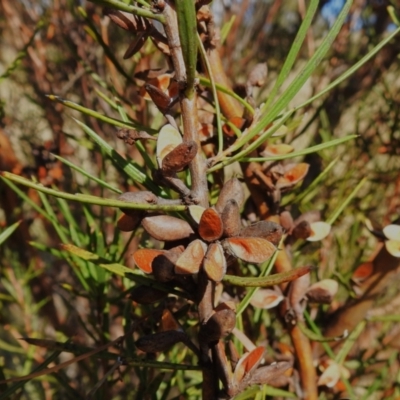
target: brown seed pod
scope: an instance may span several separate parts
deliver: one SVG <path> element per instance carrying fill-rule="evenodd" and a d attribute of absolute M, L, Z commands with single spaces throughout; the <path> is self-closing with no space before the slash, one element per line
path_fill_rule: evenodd
<path fill-rule="evenodd" d="M 127 59 L 138 53 L 145 43 L 149 35 L 147 32 L 141 32 L 137 34 L 135 38 L 129 45 L 123 56 L 123 59 Z"/>
<path fill-rule="evenodd" d="M 159 168 L 162 168 L 162 162 L 165 156 L 170 153 L 173 149 L 182 143 L 182 136 L 176 128 L 169 124 L 163 126 L 159 132 L 157 140 L 156 156 Z"/>
<path fill-rule="evenodd" d="M 236 316 L 235 312 L 229 309 L 225 309 L 215 313 L 209 318 L 205 324 L 201 326 L 199 335 L 202 339 L 208 343 L 216 341 L 226 336 L 231 333 L 235 326 L 236 320 Z"/>
<path fill-rule="evenodd" d="M 278 245 L 282 237 L 283 233 L 282 226 L 272 221 L 259 221 L 254 224 L 244 228 L 240 232 L 240 237 L 259 237 L 267 240 L 274 244 L 274 245 Z"/>
<path fill-rule="evenodd" d="M 218 239 L 222 236 L 223 230 L 223 226 L 221 218 L 217 212 L 213 208 L 209 208 L 204 211 L 202 215 L 199 223 L 198 232 L 202 239 L 209 242 L 214 241 Z"/>
<path fill-rule="evenodd" d="M 264 309 L 270 309 L 278 305 L 284 298 L 284 297 L 280 291 L 271 289 L 267 289 L 259 288 L 251 299 L 250 304 L 254 307 Z"/>
<path fill-rule="evenodd" d="M 221 215 L 227 203 L 230 199 L 234 199 L 237 203 L 240 209 L 244 204 L 245 197 L 244 192 L 242 186 L 240 182 L 237 178 L 232 178 L 226 182 L 223 186 L 219 195 L 217 203 L 215 204 L 215 208 Z"/>
<path fill-rule="evenodd" d="M 143 31 L 146 27 L 147 24 L 145 19 L 137 16 L 130 13 L 105 7 L 103 10 L 103 14 L 107 16 L 115 23 L 120 27 L 125 30 L 135 33 L 139 31 Z"/>
<path fill-rule="evenodd" d="M 224 276 L 226 272 L 227 265 L 222 246 L 218 243 L 211 243 L 209 246 L 203 262 L 203 267 L 209 279 L 215 282 L 220 282 Z"/>
<path fill-rule="evenodd" d="M 140 285 L 133 288 L 130 294 L 130 298 L 134 301 L 140 304 L 151 304 L 159 301 L 166 297 L 168 293 L 157 289 L 142 285 Z"/>
<path fill-rule="evenodd" d="M 236 236 L 239 234 L 242 227 L 241 225 L 240 212 L 238 204 L 235 199 L 230 199 L 227 203 L 222 213 L 221 217 L 223 224 L 223 235 L 227 237 L 231 237 Z"/>
<path fill-rule="evenodd" d="M 290 212 L 288 211 L 283 211 L 279 216 L 279 220 L 280 224 L 287 233 L 291 233 L 292 230 L 294 226 L 294 223 L 293 218 Z"/>
<path fill-rule="evenodd" d="M 202 261 L 203 261 L 207 246 L 205 243 L 198 239 L 192 241 L 179 257 L 175 264 L 174 270 L 176 274 L 185 274 L 183 275 L 192 274 L 196 274 L 199 272 Z"/>
<path fill-rule="evenodd" d="M 294 227 L 292 231 L 292 235 L 297 239 L 307 239 L 312 233 L 311 227 L 309 222 L 305 220 L 303 220 Z"/>
<path fill-rule="evenodd" d="M 259 365 L 264 357 L 265 349 L 264 347 L 256 347 L 256 348 L 242 356 L 237 364 L 235 368 L 234 374 L 234 378 L 237 383 L 240 383 L 246 374 L 251 374 Z"/>
<path fill-rule="evenodd" d="M 160 323 L 160 331 L 169 331 L 174 330 L 181 331 L 183 330 L 181 326 L 177 320 L 168 308 L 167 308 L 163 310 L 163 311 Z"/>
<path fill-rule="evenodd" d="M 330 304 L 337 292 L 339 287 L 337 281 L 330 279 L 325 279 L 311 285 L 307 291 L 306 295 L 309 301 L 322 304 Z"/>
<path fill-rule="evenodd" d="M 247 82 L 246 84 L 250 86 L 255 86 L 260 87 L 264 85 L 267 76 L 268 70 L 267 64 L 265 63 L 257 63 L 252 69 L 248 77 Z"/>
<path fill-rule="evenodd" d="M 157 204 L 158 199 L 156 195 L 149 191 L 139 191 L 135 192 L 126 192 L 120 195 L 117 199 L 128 203 L 147 204 Z"/>
<path fill-rule="evenodd" d="M 272 243 L 265 239 L 256 237 L 237 237 L 235 238 L 229 238 L 224 240 L 222 244 L 226 251 L 227 251 L 234 256 L 244 261 L 252 263 L 261 263 L 265 261 L 271 257 L 276 250 L 276 247 Z"/>
<path fill-rule="evenodd" d="M 125 214 L 125 213 L 120 216 L 117 222 L 117 226 L 121 231 L 126 232 L 130 232 L 136 229 L 137 227 L 140 223 L 143 213 L 141 212 L 135 212 L 137 213 L 131 212 L 133 213 Z M 132 210 L 130 211 L 134 211 L 136 210 Z"/>
<path fill-rule="evenodd" d="M 148 274 L 153 272 L 152 269 L 152 264 L 154 259 L 158 256 L 165 253 L 165 251 L 163 250 L 151 249 L 139 249 L 133 253 L 133 258 L 136 265 L 144 272 Z"/>
<path fill-rule="evenodd" d="M 287 296 L 291 307 L 294 311 L 297 316 L 302 316 L 303 310 L 302 301 L 305 297 L 305 295 L 310 284 L 310 273 L 308 273 L 295 280 L 290 283 L 289 292 Z"/>
<path fill-rule="evenodd" d="M 144 336 L 139 339 L 135 342 L 136 347 L 140 350 L 147 353 L 153 353 L 165 351 L 175 344 L 181 342 L 187 342 L 187 336 L 184 332 L 175 330 L 170 330 Z"/>
<path fill-rule="evenodd" d="M 159 110 L 163 113 L 165 113 L 171 106 L 173 102 L 173 101 L 169 95 L 165 93 L 160 89 L 159 88 L 148 83 L 145 83 L 145 88 L 147 92 Z"/>
<path fill-rule="evenodd" d="M 161 241 L 175 241 L 190 237 L 189 236 L 194 233 L 194 232 L 189 224 L 185 221 L 171 216 L 165 215 L 160 215 L 156 216 L 145 217 L 142 221 L 142 225 L 145 230 L 154 238 Z"/>
<path fill-rule="evenodd" d="M 293 187 L 305 177 L 307 173 L 309 168 L 309 164 L 305 163 L 301 163 L 297 164 L 289 164 L 284 167 L 284 174 L 278 179 L 276 183 L 276 187 L 281 190 L 285 189 L 289 189 Z"/>
<path fill-rule="evenodd" d="M 160 282 L 169 282 L 175 278 L 174 267 L 175 269 L 175 263 L 181 254 L 174 252 L 169 251 L 155 257 L 152 263 L 152 272 L 156 280 Z"/>
<path fill-rule="evenodd" d="M 169 175 L 182 171 L 186 168 L 196 155 L 198 147 L 195 141 L 188 141 L 182 143 L 173 149 L 171 152 L 166 155 L 162 161 L 162 170 L 164 174 Z"/>
<path fill-rule="evenodd" d="M 261 367 L 255 370 L 250 376 L 247 385 L 253 385 L 272 384 L 276 381 L 280 379 L 283 373 L 292 367 L 292 363 L 285 361 L 280 362 L 276 362 L 269 365 Z"/>

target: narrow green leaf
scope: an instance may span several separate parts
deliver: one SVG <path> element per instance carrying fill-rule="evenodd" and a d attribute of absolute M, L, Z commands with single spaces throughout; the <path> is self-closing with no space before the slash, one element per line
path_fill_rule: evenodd
<path fill-rule="evenodd" d="M 284 82 L 287 78 L 297 58 L 303 44 L 304 40 L 311 25 L 314 16 L 319 4 L 319 0 L 312 0 L 309 5 L 304 19 L 297 33 L 293 43 L 287 56 L 277 79 L 271 91 L 265 104 L 262 109 L 264 113 L 270 106 L 274 100 L 279 90 Z"/>
<path fill-rule="evenodd" d="M 357 135 L 351 135 L 344 137 L 309 147 L 305 149 L 283 155 L 267 157 L 254 157 L 244 158 L 240 161 L 248 162 L 252 162 L 279 161 L 283 160 L 297 157 L 302 156 L 330 148 L 354 139 L 358 137 Z"/>
<path fill-rule="evenodd" d="M 139 16 L 156 20 L 160 22 L 160 23 L 164 23 L 164 16 L 160 14 L 156 14 L 152 12 L 148 9 L 140 7 L 130 5 L 124 2 L 117 0 L 90 0 L 94 3 L 103 6 L 118 10 L 127 12 Z M 141 0 L 137 1 L 142 4 L 146 4 Z"/>
<path fill-rule="evenodd" d="M 143 184 L 147 188 L 155 193 L 159 193 L 160 190 L 149 177 L 130 162 L 124 158 L 112 148 L 110 144 L 109 144 L 95 132 L 85 124 L 77 120 L 75 120 L 80 127 L 90 136 L 107 156 L 117 165 L 132 179 L 136 182 Z"/>
<path fill-rule="evenodd" d="M 157 133 L 157 131 L 148 128 L 138 123 L 129 122 L 124 122 L 111 117 L 106 116 L 96 111 L 90 109 L 68 100 L 62 99 L 61 97 L 54 95 L 46 95 L 51 100 L 56 101 L 62 104 L 67 107 L 78 111 L 82 113 L 114 126 L 122 128 L 135 129 L 143 130 L 149 133 Z"/>
<path fill-rule="evenodd" d="M 0 245 L 2 245 L 15 231 L 19 226 L 21 224 L 22 220 L 20 220 L 18 221 L 5 229 L 5 230 L 0 233 Z"/>
<path fill-rule="evenodd" d="M 89 204 L 112 207 L 132 209 L 150 210 L 159 211 L 184 211 L 187 207 L 183 205 L 154 205 L 131 203 L 88 195 L 80 194 L 71 194 L 63 192 L 43 186 L 42 184 L 36 183 L 25 178 L 5 171 L 0 171 L 0 178 L 14 182 L 37 190 L 50 195 L 68 200 L 75 201 L 82 203 Z"/>
<path fill-rule="evenodd" d="M 247 287 L 269 287 L 292 281 L 310 272 L 312 267 L 305 266 L 307 267 L 302 267 L 296 268 L 287 272 L 280 273 L 263 277 L 258 277 L 256 278 L 252 277 L 248 278 L 239 276 L 229 275 L 225 275 L 223 279 L 226 282 L 236 286 Z"/>
<path fill-rule="evenodd" d="M 122 192 L 120 189 L 116 188 L 104 181 L 92 175 L 85 170 L 79 167 L 73 163 L 62 157 L 55 154 L 51 155 L 63 163 L 81 174 L 91 180 L 92 180 L 102 186 L 116 193 L 121 194 Z"/>
<path fill-rule="evenodd" d="M 197 24 L 196 17 L 195 2 L 190 0 L 175 0 L 175 4 L 177 15 L 179 34 L 183 56 L 186 68 L 187 86 L 185 94 L 190 100 L 196 91 L 194 86 L 196 74 L 197 52 Z"/>
<path fill-rule="evenodd" d="M 326 222 L 331 225 L 336 221 L 339 216 L 348 205 L 358 192 L 361 188 L 367 181 L 367 179 L 365 176 L 359 183 L 350 194 L 346 199 L 345 201 L 339 203 L 339 204 L 337 208 L 332 214 L 332 215 Z"/>
<path fill-rule="evenodd" d="M 374 56 L 387 44 L 397 35 L 400 33 L 400 26 L 377 45 L 366 55 L 360 60 L 347 70 L 320 92 L 303 103 L 296 107 L 297 110 L 304 107 L 311 103 L 315 100 L 319 98 L 331 90 L 349 77 L 369 60 Z"/>
<path fill-rule="evenodd" d="M 258 122 L 251 130 L 249 133 L 249 138 L 251 139 L 262 131 L 281 114 L 284 109 L 288 106 L 290 102 L 303 86 L 318 66 L 326 54 L 330 49 L 334 40 L 339 32 L 346 18 L 352 3 L 352 0 L 347 0 L 331 29 L 326 36 L 319 47 L 311 58 L 288 87 Z"/>

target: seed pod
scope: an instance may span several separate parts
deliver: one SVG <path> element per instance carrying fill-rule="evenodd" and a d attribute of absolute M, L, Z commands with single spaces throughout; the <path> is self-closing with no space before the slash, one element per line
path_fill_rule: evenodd
<path fill-rule="evenodd" d="M 293 187 L 305 177 L 307 173 L 309 168 L 309 164 L 303 163 L 297 164 L 289 164 L 284 167 L 284 174 L 278 179 L 276 183 L 276 187 L 281 190 L 285 189 L 289 189 Z"/>
<path fill-rule="evenodd" d="M 248 77 L 246 85 L 260 87 L 264 85 L 267 76 L 268 70 L 268 68 L 266 63 L 257 63 L 252 69 Z"/>
<path fill-rule="evenodd" d="M 308 221 L 304 220 L 299 223 L 293 228 L 292 233 L 293 237 L 297 239 L 305 239 L 309 238 L 312 233 L 311 227 Z"/>
<path fill-rule="evenodd" d="M 215 204 L 215 208 L 217 212 L 222 213 L 227 203 L 231 199 L 235 199 L 240 209 L 244 204 L 244 192 L 242 186 L 240 182 L 237 178 L 233 178 L 224 183 L 224 184 L 219 195 L 217 203 Z"/>
<path fill-rule="evenodd" d="M 163 113 L 165 113 L 171 105 L 173 101 L 169 95 L 165 93 L 157 87 L 148 83 L 144 85 L 147 92 L 159 110 Z"/>
<path fill-rule="evenodd" d="M 154 238 L 161 241 L 175 241 L 190 237 L 189 236 L 194 233 L 194 232 L 189 224 L 185 221 L 171 216 L 165 215 L 160 215 L 156 216 L 145 217 L 142 221 L 142 225 L 147 232 Z"/>
<path fill-rule="evenodd" d="M 207 208 L 203 213 L 200 220 L 199 225 L 198 232 L 202 239 L 209 242 L 214 241 L 218 239 L 222 236 L 223 230 L 223 226 L 221 218 L 217 212 L 212 208 Z"/>
<path fill-rule="evenodd" d="M 309 300 L 310 301 L 322 304 L 330 304 L 332 301 L 338 290 L 338 284 L 335 280 L 329 279 L 325 279 L 310 286 L 307 291 L 306 295 Z"/>
<path fill-rule="evenodd" d="M 283 211 L 279 216 L 279 222 L 280 224 L 287 233 L 290 233 L 292 230 L 294 226 L 294 222 L 292 216 L 289 211 Z"/>
<path fill-rule="evenodd" d="M 151 304 L 159 301 L 166 297 L 168 293 L 160 290 L 148 287 L 149 286 L 140 285 L 133 288 L 130 294 L 130 298 L 134 301 L 140 304 Z"/>
<path fill-rule="evenodd" d="M 127 30 L 131 32 L 136 33 L 145 29 L 146 27 L 146 21 L 141 17 L 136 16 L 131 13 L 121 11 L 105 7 L 103 10 L 103 14 L 107 16 L 115 23 L 120 27 L 125 30 Z"/>
<path fill-rule="evenodd" d="M 162 168 L 162 162 L 165 156 L 169 153 L 176 147 L 182 143 L 182 137 L 178 130 L 168 123 L 167 125 L 163 126 L 159 133 L 157 140 L 157 144 L 156 155 L 159 167 Z"/>
<path fill-rule="evenodd" d="M 275 381 L 280 379 L 283 373 L 292 367 L 291 363 L 286 361 L 280 362 L 275 362 L 267 366 L 264 366 L 257 369 L 251 375 L 247 385 L 255 385 L 270 384 L 272 385 Z"/>
<path fill-rule="evenodd" d="M 199 335 L 202 339 L 208 343 L 216 341 L 226 336 L 231 333 L 235 326 L 236 320 L 236 316 L 235 312 L 229 309 L 225 309 L 215 313 L 209 318 L 205 324 L 201 326 Z"/>
<path fill-rule="evenodd" d="M 253 307 L 264 309 L 270 309 L 278 305 L 284 298 L 281 292 L 277 290 L 269 289 L 261 289 L 256 291 L 251 300 L 250 303 Z"/>
<path fill-rule="evenodd" d="M 134 212 L 127 214 L 125 214 L 125 213 L 120 216 L 117 222 L 117 226 L 121 231 L 126 232 L 130 232 L 136 229 L 137 227 L 140 223 L 143 213 L 139 212 L 133 213 Z M 133 211 L 135 210 L 130 210 Z"/>
<path fill-rule="evenodd" d="M 304 298 L 308 288 L 310 284 L 310 273 L 308 273 L 291 282 L 289 289 L 288 297 L 291 308 L 292 308 L 297 316 L 302 315 L 303 309 L 301 303 Z"/>
<path fill-rule="evenodd" d="M 155 257 L 152 263 L 152 272 L 155 279 L 160 282 L 169 282 L 175 278 L 174 267 L 175 269 L 175 263 L 179 257 L 179 253 L 169 251 Z"/>
<path fill-rule="evenodd" d="M 322 221 L 317 221 L 319 222 L 314 222 L 310 224 L 311 232 L 310 236 L 307 239 L 307 241 L 318 241 L 323 239 L 328 236 L 331 230 L 331 225 L 327 223 Z"/>
<path fill-rule="evenodd" d="M 181 326 L 177 320 L 168 308 L 167 308 L 163 310 L 163 311 L 160 323 L 160 330 L 163 331 L 170 331 L 172 330 L 183 331 L 182 327 Z"/>
<path fill-rule="evenodd" d="M 165 251 L 163 250 L 151 249 L 139 249 L 133 253 L 133 258 L 136 265 L 144 272 L 148 274 L 152 273 L 152 264 L 154 259 L 158 256 L 165 253 Z"/>
<path fill-rule="evenodd" d="M 221 217 L 223 224 L 223 235 L 227 237 L 231 237 L 236 236 L 240 233 L 241 227 L 240 212 L 238 204 L 235 199 L 230 199 L 227 203 L 222 213 Z"/>
<path fill-rule="evenodd" d="M 203 207 L 198 205 L 192 205 L 188 206 L 189 213 L 193 220 L 194 220 L 198 225 L 200 221 L 202 215 L 206 209 L 206 208 Z"/>
<path fill-rule="evenodd" d="M 175 264 L 175 270 L 174 268 L 176 274 L 196 274 L 199 272 L 202 261 L 203 261 L 207 246 L 205 243 L 198 239 L 192 241 L 179 257 Z"/>
<path fill-rule="evenodd" d="M 168 350 L 172 346 L 177 343 L 187 341 L 187 335 L 183 332 L 175 330 L 169 330 L 171 331 L 166 331 L 148 335 L 142 337 L 135 342 L 136 347 L 140 350 L 147 353 L 154 353 Z"/>
<path fill-rule="evenodd" d="M 117 199 L 128 203 L 147 204 L 157 204 L 158 199 L 156 195 L 149 191 L 139 191 L 135 192 L 126 192 L 120 195 Z"/>
<path fill-rule="evenodd" d="M 166 155 L 162 161 L 162 170 L 164 174 L 169 175 L 182 171 L 186 168 L 196 155 L 198 148 L 196 142 L 192 141 L 188 141 L 183 143 L 182 143 L 176 147 L 170 152 Z"/>
<path fill-rule="evenodd" d="M 234 378 L 237 383 L 240 383 L 243 378 L 246 374 L 251 374 L 259 365 L 264 357 L 265 349 L 264 347 L 256 347 L 256 348 L 242 356 L 237 364 L 235 368 L 234 374 Z"/>
<path fill-rule="evenodd" d="M 271 257 L 276 250 L 276 247 L 272 243 L 265 239 L 256 237 L 246 237 L 244 238 L 239 237 L 235 238 L 229 238 L 224 240 L 222 244 L 225 250 L 236 257 L 244 261 L 252 263 L 261 263 L 265 261 Z"/>
<path fill-rule="evenodd" d="M 224 276 L 226 272 L 227 265 L 222 246 L 218 243 L 211 243 L 209 246 L 203 262 L 203 267 L 209 279 L 215 282 L 220 282 Z"/>
<path fill-rule="evenodd" d="M 140 51 L 149 36 L 148 32 L 141 32 L 136 35 L 136 36 L 134 40 L 132 40 L 128 47 L 123 56 L 123 59 L 127 59 L 131 57 Z"/>
<path fill-rule="evenodd" d="M 277 246 L 282 238 L 283 232 L 282 226 L 274 222 L 270 221 L 259 221 L 259 222 L 244 228 L 241 230 L 240 235 L 242 237 L 259 237 L 267 240 Z"/>
<path fill-rule="evenodd" d="M 294 150 L 293 146 L 286 144 L 273 144 L 266 146 L 266 148 L 259 154 L 263 157 L 268 157 L 288 154 L 294 151 Z"/>

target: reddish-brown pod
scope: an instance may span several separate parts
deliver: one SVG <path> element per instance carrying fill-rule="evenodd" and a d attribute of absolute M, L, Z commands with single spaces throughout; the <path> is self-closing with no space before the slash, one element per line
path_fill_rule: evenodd
<path fill-rule="evenodd" d="M 130 298 L 134 301 L 140 304 L 151 304 L 159 301 L 166 297 L 169 293 L 154 288 L 150 288 L 147 286 L 140 285 L 133 288 L 130 294 Z"/>
<path fill-rule="evenodd" d="M 143 272 L 148 273 L 152 273 L 152 263 L 155 258 L 165 252 L 164 250 L 150 249 L 139 249 L 133 253 L 133 258 L 135 263 Z"/>
<path fill-rule="evenodd" d="M 117 199 L 121 201 L 124 201 L 129 203 L 146 204 L 156 204 L 157 202 L 157 196 L 155 196 L 152 192 L 148 191 L 139 191 L 135 192 L 126 192 L 120 195 Z"/>
<path fill-rule="evenodd" d="M 258 366 L 261 362 L 263 358 L 265 351 L 265 347 L 258 347 L 251 351 L 252 352 L 247 353 L 241 357 L 235 368 L 234 377 L 235 381 L 239 383 L 243 378 L 247 374 L 252 373 Z"/>
<path fill-rule="evenodd" d="M 203 267 L 209 279 L 215 282 L 220 282 L 224 276 L 226 272 L 227 265 L 222 246 L 218 243 L 211 243 L 209 246 L 203 262 Z"/>
<path fill-rule="evenodd" d="M 229 309 L 225 309 L 216 312 L 207 320 L 206 324 L 202 325 L 199 334 L 201 338 L 209 343 L 220 339 L 226 336 L 231 333 L 235 326 L 236 320 L 236 314 L 233 310 Z"/>
<path fill-rule="evenodd" d="M 175 275 L 174 270 L 176 262 L 180 255 L 181 254 L 177 252 L 168 251 L 155 257 L 152 263 L 152 272 L 156 280 L 160 282 L 168 282 L 174 279 Z"/>
<path fill-rule="evenodd" d="M 240 212 L 238 204 L 235 199 L 230 199 L 227 203 L 222 213 L 221 217 L 223 224 L 223 232 L 224 236 L 229 237 L 237 236 L 239 234 L 242 227 L 241 225 Z"/>
<path fill-rule="evenodd" d="M 276 187 L 280 189 L 287 189 L 292 187 L 299 182 L 305 177 L 307 173 L 309 168 L 309 164 L 305 163 L 301 163 L 297 164 L 290 164 L 284 167 L 284 175 L 278 179 L 277 184 L 276 182 Z"/>
<path fill-rule="evenodd" d="M 230 199 L 234 199 L 237 203 L 240 209 L 244 204 L 245 197 L 244 192 L 242 186 L 240 182 L 237 178 L 232 178 L 224 183 L 220 193 L 216 205 L 215 203 L 215 208 L 217 212 L 222 213 L 227 203 Z"/>
<path fill-rule="evenodd" d="M 200 220 L 198 230 L 200 237 L 204 240 L 209 242 L 217 240 L 222 236 L 223 230 L 223 226 L 221 218 L 219 214 L 212 208 L 207 208 L 203 213 Z"/>
<path fill-rule="evenodd" d="M 156 216 L 145 217 L 142 221 L 142 225 L 145 230 L 154 238 L 161 241 L 174 241 L 183 239 L 189 237 L 194 232 L 189 224 L 185 221 L 171 216 L 165 215 L 160 215 Z"/>
<path fill-rule="evenodd" d="M 234 238 L 229 238 L 224 240 L 223 243 L 224 248 L 231 254 L 240 259 L 247 262 L 256 263 L 261 263 L 265 261 L 271 257 L 274 253 L 276 251 L 276 247 L 269 241 L 265 239 L 257 237 L 238 237 Z"/>
<path fill-rule="evenodd" d="M 176 330 L 170 330 L 168 331 L 158 332 L 158 333 L 147 335 L 140 338 L 135 342 L 136 347 L 140 350 L 147 353 L 153 353 L 167 350 L 175 344 L 181 342 L 187 342 L 187 336 L 184 332 Z"/>
<path fill-rule="evenodd" d="M 171 97 L 167 94 L 157 87 L 148 83 L 144 85 L 147 92 L 153 101 L 155 105 L 159 108 L 161 112 L 166 112 L 171 105 L 172 101 Z"/>
<path fill-rule="evenodd" d="M 199 271 L 202 262 L 204 258 L 207 247 L 205 243 L 198 239 L 192 241 L 179 257 L 175 263 L 175 274 L 197 274 Z"/>
<path fill-rule="evenodd" d="M 282 237 L 283 233 L 282 226 L 272 221 L 260 221 L 242 229 L 240 233 L 240 237 L 259 237 L 265 239 L 269 241 L 275 245 L 278 245 Z"/>
<path fill-rule="evenodd" d="M 188 141 L 182 143 L 176 147 L 169 153 L 166 155 L 162 161 L 162 170 L 164 174 L 169 175 L 182 171 L 186 168 L 196 155 L 198 148 L 196 142 L 192 141 Z"/>
<path fill-rule="evenodd" d="M 309 222 L 305 220 L 303 220 L 294 227 L 292 231 L 292 235 L 297 239 L 307 239 L 312 234 L 312 230 Z"/>
<path fill-rule="evenodd" d="M 117 226 L 121 231 L 126 232 L 130 232 L 136 229 L 139 224 L 140 224 L 141 218 L 141 213 L 135 212 L 137 213 L 123 214 L 119 217 L 119 218 L 117 222 Z"/>

